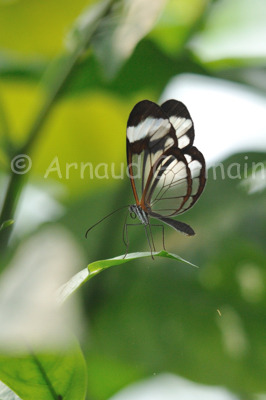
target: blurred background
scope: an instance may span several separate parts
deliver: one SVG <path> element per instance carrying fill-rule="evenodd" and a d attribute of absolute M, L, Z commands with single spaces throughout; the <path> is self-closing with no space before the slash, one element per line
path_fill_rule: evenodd
<path fill-rule="evenodd" d="M 32 316 L 40 314 L 52 280 L 55 287 L 93 261 L 117 256 L 125 252 L 122 233 L 126 210 L 122 210 L 95 227 L 85 240 L 86 229 L 117 208 L 134 202 L 126 169 L 126 119 L 136 102 L 147 99 L 160 103 L 172 97 L 186 103 L 195 124 L 195 144 L 205 156 L 208 167 L 208 183 L 200 199 L 193 208 L 179 218 L 193 227 L 197 235 L 188 238 L 166 227 L 166 249 L 199 266 L 194 269 L 173 260 L 144 258 L 104 272 L 84 286 L 67 318 L 78 336 L 87 365 L 88 400 L 153 399 L 225 399 L 266 400 L 266 246 L 266 4 L 266 0 L 149 0 L 113 1 L 102 17 L 101 9 L 109 2 L 82 0 L 63 0 L 39 2 L 31 0 L 0 0 L 0 205 L 2 209 L 1 224 L 10 218 L 15 223 L 1 231 L 1 267 L 0 286 L 3 294 L 8 289 L 11 302 L 0 301 L 0 322 L 6 326 L 0 338 L 3 342 L 17 322 L 7 320 L 19 304 L 24 304 L 21 312 L 29 315 L 29 302 L 25 302 L 25 281 L 30 292 L 34 286 L 33 299 L 42 286 L 44 298 L 30 304 Z M 129 230 L 130 252 L 149 251 L 142 226 Z M 88 34 L 98 13 L 101 18 L 85 51 L 78 46 Z M 161 229 L 154 230 L 157 251 L 162 249 Z M 26 154 L 27 158 L 17 163 L 14 159 L 19 154 Z"/>

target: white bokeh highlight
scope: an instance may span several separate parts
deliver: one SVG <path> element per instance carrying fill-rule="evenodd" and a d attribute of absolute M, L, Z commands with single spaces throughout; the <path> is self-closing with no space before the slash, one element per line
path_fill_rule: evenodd
<path fill-rule="evenodd" d="M 221 387 L 214 387 L 197 384 L 174 375 L 165 373 L 129 386 L 110 398 L 109 400 L 167 400 L 196 400 L 240 400 L 235 396 L 233 395 L 225 389 Z"/>
<path fill-rule="evenodd" d="M 212 165 L 235 153 L 250 151 L 266 151 L 266 98 L 257 92 L 243 85 L 219 79 L 199 75 L 187 74 L 183 74 L 174 78 L 170 81 L 163 94 L 160 103 L 172 98 L 182 101 L 187 107 L 192 117 L 195 127 L 195 145 L 204 155 L 208 166 Z"/>

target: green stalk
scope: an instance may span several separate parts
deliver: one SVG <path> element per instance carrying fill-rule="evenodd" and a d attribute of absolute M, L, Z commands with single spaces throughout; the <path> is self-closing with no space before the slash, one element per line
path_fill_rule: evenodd
<path fill-rule="evenodd" d="M 86 29 L 85 33 L 81 34 L 75 48 L 65 59 L 63 66 L 56 63 L 55 71 L 49 85 L 50 90 L 26 137 L 27 138 L 24 144 L 13 154 L 12 159 L 21 154 L 29 154 L 37 139 L 45 122 L 56 102 L 60 93 L 64 87 L 80 58 L 84 53 L 88 47 L 103 18 L 107 16 L 116 0 L 106 0 L 95 8 L 90 19 L 90 24 Z M 11 171 L 9 182 L 5 196 L 0 217 L 0 226 L 5 220 L 14 219 L 17 205 L 27 176 L 22 174 L 17 174 L 13 171 Z M 8 241 L 12 230 L 12 226 L 0 231 L 0 252 L 3 252 L 7 247 Z"/>
<path fill-rule="evenodd" d="M 7 151 L 8 155 L 10 151 L 12 147 L 12 146 L 10 142 L 10 131 L 8 122 L 5 108 L 4 107 L 4 103 L 0 94 L 0 121 L 1 125 L 0 127 L 2 131 L 2 142 L 3 146 Z"/>

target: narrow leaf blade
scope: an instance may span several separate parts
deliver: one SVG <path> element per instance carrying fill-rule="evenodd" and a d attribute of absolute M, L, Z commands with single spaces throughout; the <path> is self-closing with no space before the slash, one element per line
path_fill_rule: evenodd
<path fill-rule="evenodd" d="M 88 265 L 88 267 L 82 270 L 76 274 L 66 283 L 60 287 L 57 293 L 57 299 L 59 304 L 61 304 L 73 293 L 87 281 L 102 271 L 113 266 L 117 266 L 128 262 L 132 260 L 144 258 L 151 257 L 151 252 L 137 252 L 135 253 L 130 253 L 126 255 L 122 255 L 109 259 L 103 260 L 99 260 Z M 155 257 L 160 257 L 172 259 L 189 265 L 193 267 L 197 267 L 197 266 L 177 255 L 166 251 L 154 252 L 153 255 Z"/>

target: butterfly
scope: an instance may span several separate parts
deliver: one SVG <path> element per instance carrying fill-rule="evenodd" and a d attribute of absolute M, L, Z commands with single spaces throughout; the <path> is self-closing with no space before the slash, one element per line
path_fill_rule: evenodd
<path fill-rule="evenodd" d="M 153 102 L 148 100 L 141 101 L 134 106 L 128 118 L 126 146 L 127 152 L 127 170 L 136 204 L 128 206 L 132 218 L 137 218 L 144 227 L 151 251 L 155 250 L 151 229 L 150 217 L 170 226 L 176 230 L 190 236 L 195 234 L 194 230 L 188 225 L 172 218 L 191 208 L 199 198 L 206 184 L 206 167 L 203 155 L 193 144 L 194 140 L 194 125 L 191 117 L 186 107 L 182 102 L 173 99 L 165 102 L 160 106 Z M 128 241 L 127 226 L 127 219 L 124 224 L 123 239 L 128 251 Z M 125 207 L 121 207 L 99 221 L 87 230 L 86 235 L 96 224 Z M 165 247 L 163 233 L 163 247 Z"/>
<path fill-rule="evenodd" d="M 141 101 L 135 105 L 129 116 L 127 124 L 127 165 L 135 203 L 129 207 L 132 217 L 139 219 L 141 224 L 150 229 L 150 217 L 162 222 L 183 233 L 190 236 L 195 234 L 194 230 L 188 225 L 172 218 L 191 208 L 199 198 L 205 186 L 206 180 L 206 167 L 203 155 L 193 144 L 195 134 L 193 121 L 186 107 L 182 102 L 173 99 L 165 102 L 160 106 L 153 102 L 148 100 Z"/>

